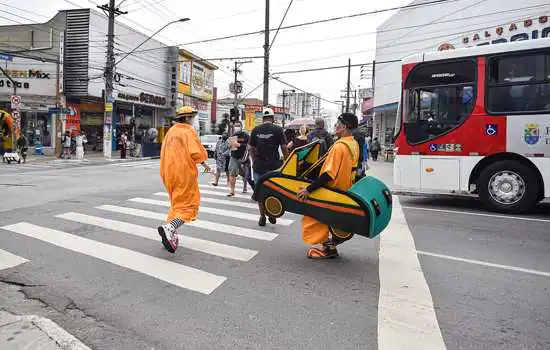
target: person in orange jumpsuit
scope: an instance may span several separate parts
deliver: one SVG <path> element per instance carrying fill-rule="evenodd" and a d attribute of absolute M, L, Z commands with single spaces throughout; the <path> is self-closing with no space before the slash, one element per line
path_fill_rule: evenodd
<path fill-rule="evenodd" d="M 323 186 L 334 188 L 339 190 L 346 191 L 352 186 L 355 178 L 356 169 L 359 156 L 359 146 L 352 135 L 352 131 L 358 127 L 358 118 L 353 114 L 349 113 L 345 113 L 339 116 L 335 128 L 335 132 L 339 139 L 330 149 L 326 159 L 321 169 L 319 178 L 307 188 L 303 188 L 298 194 L 298 199 L 305 201 L 312 192 Z M 307 243 L 313 245 L 307 252 L 308 258 L 315 259 L 321 259 L 334 258 L 339 255 L 335 246 L 351 238 L 351 233 L 343 236 L 337 235 L 326 225 L 308 216 L 304 216 L 302 222 L 302 239 Z"/>
<path fill-rule="evenodd" d="M 186 222 L 194 221 L 198 215 L 200 199 L 197 164 L 201 163 L 206 173 L 211 171 L 206 162 L 208 155 L 201 143 L 195 130 L 192 125 L 197 112 L 192 107 L 184 106 L 178 110 L 172 126 L 167 133 L 162 144 L 161 152 L 160 171 L 161 178 L 168 193 L 171 206 L 168 215 L 166 224 L 158 227 L 158 231 L 165 249 L 171 253 L 175 252 L 178 246 L 178 230 Z"/>

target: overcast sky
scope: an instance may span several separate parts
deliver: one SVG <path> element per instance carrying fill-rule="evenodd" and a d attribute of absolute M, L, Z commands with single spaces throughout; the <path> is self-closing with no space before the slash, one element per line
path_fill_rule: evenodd
<path fill-rule="evenodd" d="M 120 18 L 123 23 L 125 18 L 133 21 L 125 23 L 143 32 L 153 32 L 175 18 L 189 17 L 192 21 L 171 25 L 156 38 L 170 45 L 179 44 L 221 36 L 264 29 L 265 1 L 261 0 L 125 0 L 120 8 L 130 13 Z M 271 51 L 271 73 L 347 64 L 348 57 L 352 59 L 352 64 L 370 62 L 374 59 L 375 37 L 372 32 L 393 13 L 387 12 L 381 14 L 365 16 L 295 29 L 281 30 L 278 35 Z M 286 18 L 284 24 L 289 25 L 337 16 L 388 8 L 408 4 L 411 0 L 387 0 L 382 2 L 355 0 L 294 0 Z M 8 11 L 27 18 L 32 22 L 43 22 L 55 15 L 58 10 L 82 7 L 95 7 L 97 2 L 101 4 L 108 1 L 90 0 L 0 0 L 0 24 L 16 24 L 2 17 L 24 22 L 22 18 L 6 13 Z M 340 100 L 340 90 L 345 88 L 347 69 L 280 75 L 281 79 L 311 93 L 320 93 L 322 97 L 330 101 Z M 245 56 L 263 56 L 263 34 L 245 37 L 201 44 L 186 45 L 185 48 L 205 58 Z M 263 59 L 254 59 L 252 63 L 243 65 L 241 78 L 245 84 L 245 94 L 263 82 Z M 233 80 L 232 61 L 215 61 L 220 68 L 215 75 L 215 84 L 219 89 L 219 97 L 229 96 L 228 83 Z M 290 0 L 271 0 L 271 28 L 278 27 Z M 351 80 L 354 87 L 370 86 L 370 80 L 360 80 L 360 68 L 352 68 Z M 270 80 L 270 103 L 276 103 L 276 94 L 288 87 L 278 82 Z M 249 96 L 262 99 L 262 87 Z M 337 110 L 335 105 L 323 101 L 323 108 Z M 27 11 L 7 8 L 8 3 Z M 141 23 L 141 27 L 132 22 Z M 118 5 L 123 0 L 117 0 Z"/>

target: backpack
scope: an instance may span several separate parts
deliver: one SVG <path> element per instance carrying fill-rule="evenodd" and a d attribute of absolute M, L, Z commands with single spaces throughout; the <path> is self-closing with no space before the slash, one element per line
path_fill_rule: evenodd
<path fill-rule="evenodd" d="M 320 147 L 319 158 L 321 157 L 328 152 L 328 146 L 325 137 L 320 137 L 318 133 L 315 133 L 313 139 L 312 137 L 311 142 L 317 142 L 318 140 Z"/>

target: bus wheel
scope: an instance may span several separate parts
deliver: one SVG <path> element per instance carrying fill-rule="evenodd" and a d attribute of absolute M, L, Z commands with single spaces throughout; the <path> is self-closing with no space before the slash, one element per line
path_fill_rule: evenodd
<path fill-rule="evenodd" d="M 500 161 L 490 165 L 481 172 L 478 183 L 479 195 L 480 199 L 487 208 L 495 211 L 507 213 L 524 213 L 530 210 L 537 203 L 538 191 L 537 180 L 532 170 L 528 167 L 518 162 L 506 160 L 508 161 Z"/>

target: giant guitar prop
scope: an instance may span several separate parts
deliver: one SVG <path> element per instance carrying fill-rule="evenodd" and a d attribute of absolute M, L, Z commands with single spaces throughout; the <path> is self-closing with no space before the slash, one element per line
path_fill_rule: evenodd
<path fill-rule="evenodd" d="M 329 226 L 332 232 L 340 236 L 347 236 L 355 234 L 370 238 L 377 237 L 387 226 L 392 216 L 392 194 L 385 184 L 373 177 L 367 176 L 354 183 L 348 191 L 342 191 L 327 187 L 322 187 L 313 192 L 304 203 L 297 199 L 297 194 L 301 189 L 312 183 L 318 176 L 327 154 L 320 155 L 321 145 L 316 141 L 296 149 L 291 153 L 279 170 L 267 173 L 261 178 L 255 189 L 254 199 L 263 204 L 269 216 L 277 218 L 282 216 L 286 211 L 311 217 Z"/>

